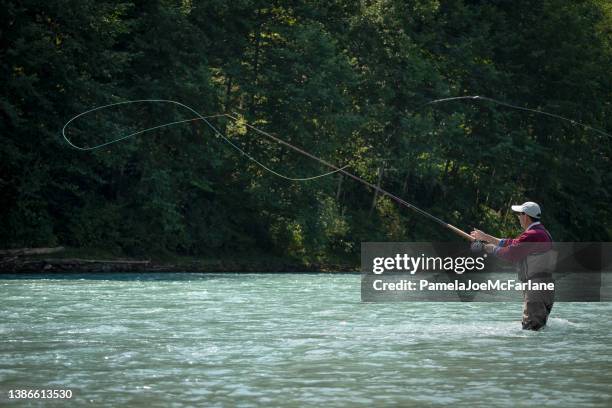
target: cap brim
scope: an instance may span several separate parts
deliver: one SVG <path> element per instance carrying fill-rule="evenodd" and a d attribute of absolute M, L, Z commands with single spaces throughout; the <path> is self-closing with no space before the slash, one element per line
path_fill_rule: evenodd
<path fill-rule="evenodd" d="M 517 212 L 523 212 L 523 207 L 520 205 L 512 205 L 511 207 L 512 211 Z"/>

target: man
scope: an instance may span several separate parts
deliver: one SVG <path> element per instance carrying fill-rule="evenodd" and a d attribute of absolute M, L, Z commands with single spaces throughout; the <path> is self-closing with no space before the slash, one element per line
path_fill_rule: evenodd
<path fill-rule="evenodd" d="M 539 205 L 533 202 L 526 202 L 521 205 L 512 205 L 512 210 L 517 214 L 520 224 L 524 230 L 516 239 L 499 239 L 476 229 L 469 234 L 477 240 L 486 242 L 485 251 L 491 253 L 500 258 L 517 264 L 520 282 L 552 282 L 552 272 L 557 255 L 552 250 L 552 236 L 540 222 L 541 212 Z M 545 326 L 554 302 L 554 291 L 535 290 L 523 290 L 523 297 L 524 301 L 522 327 L 528 330 L 538 330 Z"/>

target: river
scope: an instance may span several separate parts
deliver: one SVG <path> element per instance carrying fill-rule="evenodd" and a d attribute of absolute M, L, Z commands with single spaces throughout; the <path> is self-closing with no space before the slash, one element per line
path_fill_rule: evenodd
<path fill-rule="evenodd" d="M 156 407 L 211 406 L 436 406 L 440 405 L 465 406 L 612 406 L 612 303 L 555 303 L 548 326 L 540 332 L 522 331 L 520 325 L 522 306 L 519 302 L 493 303 L 361 303 L 359 274 L 233 274 L 147 273 L 141 274 L 0 275 L 0 406 L 113 406 Z M 9 389 L 55 389 L 72 390 L 71 404 L 63 400 L 9 400 Z"/>

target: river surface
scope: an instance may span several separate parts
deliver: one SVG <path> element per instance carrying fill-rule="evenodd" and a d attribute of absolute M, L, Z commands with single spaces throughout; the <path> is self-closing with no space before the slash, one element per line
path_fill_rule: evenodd
<path fill-rule="evenodd" d="M 0 275 L 0 406 L 123 406 L 146 407 L 219 406 L 365 406 L 497 406 L 612 407 L 612 303 L 555 303 L 548 326 L 540 332 L 522 331 L 520 325 L 521 303 L 361 303 L 359 275 L 295 274 L 149 274 Z M 56 400 L 9 400 L 10 389 L 71 389 L 71 402 Z"/>

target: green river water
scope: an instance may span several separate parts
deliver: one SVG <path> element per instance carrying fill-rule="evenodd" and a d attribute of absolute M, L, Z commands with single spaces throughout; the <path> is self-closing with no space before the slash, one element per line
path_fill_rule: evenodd
<path fill-rule="evenodd" d="M 211 406 L 460 406 L 568 406 L 612 407 L 612 303 L 555 303 L 548 326 L 539 333 L 520 330 L 521 303 L 361 303 L 359 274 L 152 274 L 0 275 L 0 406 L 115 406 L 156 407 Z M 9 389 L 70 389 L 71 400 L 10 400 Z"/>

